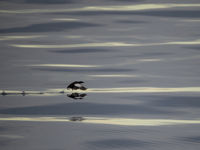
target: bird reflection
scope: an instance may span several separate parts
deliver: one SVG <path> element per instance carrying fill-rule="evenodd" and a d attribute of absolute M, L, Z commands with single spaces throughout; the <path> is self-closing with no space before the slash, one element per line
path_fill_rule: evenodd
<path fill-rule="evenodd" d="M 82 99 L 86 96 L 88 95 L 84 93 L 70 93 L 72 94 L 67 94 L 67 96 L 75 100 Z"/>
<path fill-rule="evenodd" d="M 69 120 L 72 121 L 82 121 L 86 119 L 82 117 L 81 117 L 70 117 Z"/>

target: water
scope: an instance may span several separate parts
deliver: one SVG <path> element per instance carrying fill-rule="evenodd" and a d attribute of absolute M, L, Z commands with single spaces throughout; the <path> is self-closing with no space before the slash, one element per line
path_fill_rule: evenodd
<path fill-rule="evenodd" d="M 199 116 L 200 98 L 200 60 L 200 35 L 199 31 L 200 19 L 199 10 L 200 4 L 198 0 L 168 1 L 163 2 L 159 0 L 127 1 L 116 0 L 108 1 L 81 1 L 59 0 L 55 1 L 47 0 L 22 0 L 18 1 L 12 0 L 7 1 L 3 0 L 0 3 L 0 16 L 1 20 L 0 29 L 0 92 L 5 91 L 7 95 L 0 95 L 0 148 L 6 150 L 18 149 L 59 150 L 68 149 L 72 150 L 105 149 L 168 150 L 199 149 L 200 139 L 200 120 Z M 76 80 L 83 81 L 88 90 L 72 92 L 66 89 L 67 85 Z"/>

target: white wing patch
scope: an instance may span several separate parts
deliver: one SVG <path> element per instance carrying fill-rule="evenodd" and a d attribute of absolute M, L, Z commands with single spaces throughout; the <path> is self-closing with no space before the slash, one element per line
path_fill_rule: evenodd
<path fill-rule="evenodd" d="M 75 86 L 80 88 L 81 87 L 83 86 L 80 84 L 75 84 Z"/>

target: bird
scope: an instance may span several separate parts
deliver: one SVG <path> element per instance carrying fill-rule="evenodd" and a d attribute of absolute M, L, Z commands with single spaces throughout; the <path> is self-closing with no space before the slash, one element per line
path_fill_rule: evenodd
<path fill-rule="evenodd" d="M 72 121 L 82 121 L 86 119 L 82 117 L 81 117 L 70 117 L 69 120 Z"/>
<path fill-rule="evenodd" d="M 81 84 L 85 82 L 82 81 L 75 81 L 73 82 L 67 86 L 68 91 L 69 89 L 74 90 L 78 90 L 78 89 L 82 90 L 86 90 L 88 89 Z"/>
<path fill-rule="evenodd" d="M 4 96 L 8 94 L 4 91 L 2 91 L 1 95 Z"/>
<path fill-rule="evenodd" d="M 23 96 L 27 95 L 26 94 L 25 91 L 22 91 L 21 94 Z"/>

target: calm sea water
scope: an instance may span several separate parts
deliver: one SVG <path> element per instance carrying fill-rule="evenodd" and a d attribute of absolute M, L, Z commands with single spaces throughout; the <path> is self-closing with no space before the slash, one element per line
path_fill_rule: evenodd
<path fill-rule="evenodd" d="M 0 92 L 6 91 L 7 95 L 0 95 L 0 148 L 4 150 L 29 150 L 82 150 L 95 149 L 100 150 L 104 149 L 137 150 L 169 150 L 173 149 L 180 150 L 198 150 L 200 146 L 200 67 L 200 34 L 199 30 L 200 24 L 200 4 L 198 0 L 168 0 L 164 2 L 159 0 L 123 0 L 99 1 L 59 0 L 55 1 L 49 0 L 0 0 L 0 7 Z M 74 92 L 67 90 L 66 86 L 74 81 L 83 81 L 88 90 Z"/>

